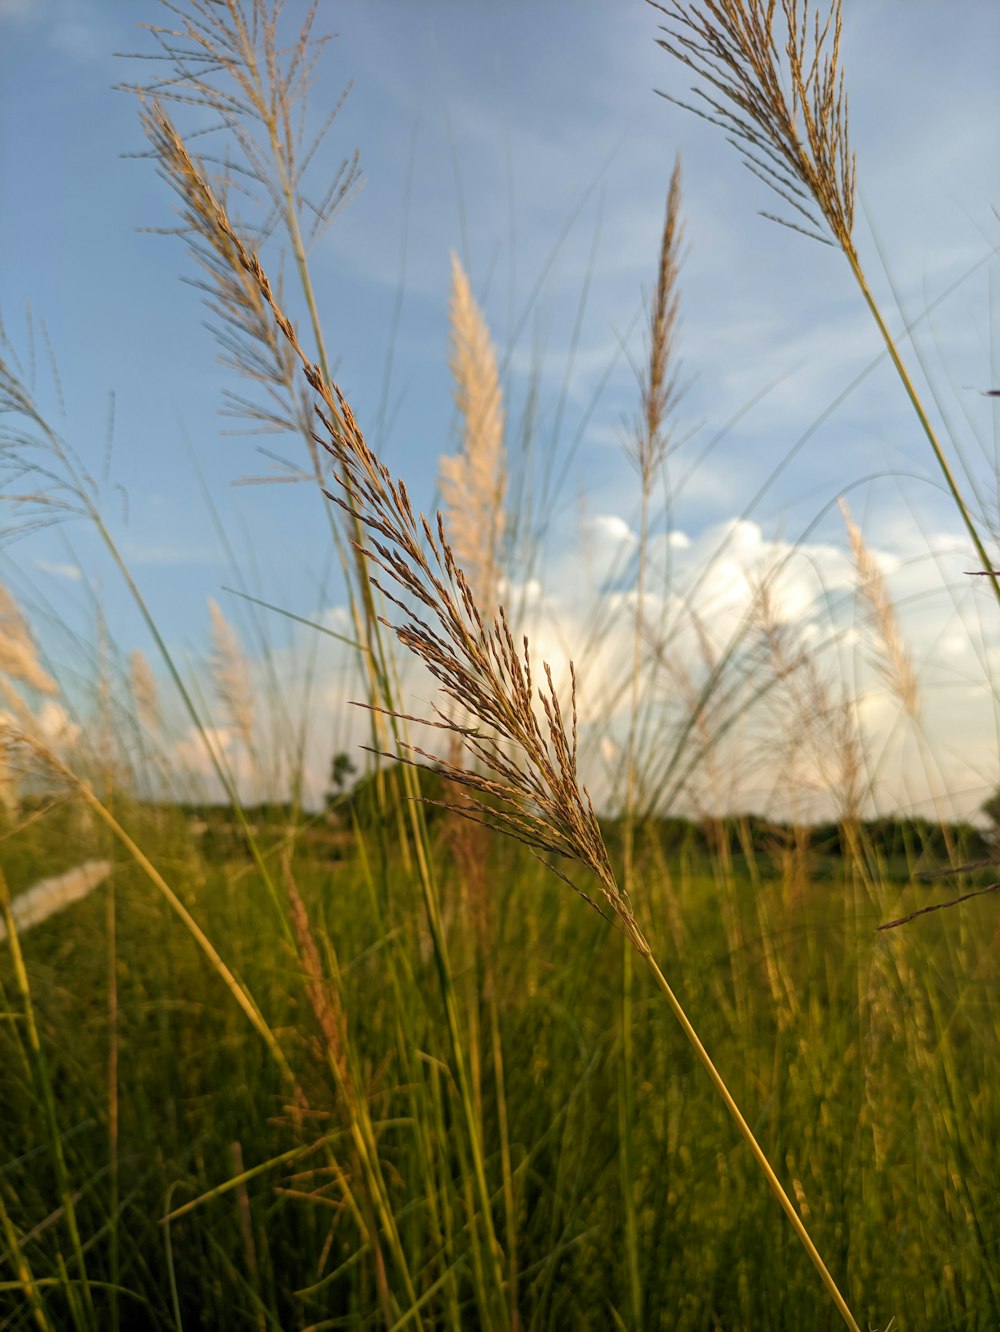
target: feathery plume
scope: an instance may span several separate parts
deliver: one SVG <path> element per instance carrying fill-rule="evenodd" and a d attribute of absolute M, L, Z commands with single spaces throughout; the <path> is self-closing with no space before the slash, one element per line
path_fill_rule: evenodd
<path fill-rule="evenodd" d="M 458 454 L 440 459 L 440 482 L 446 527 L 458 564 L 462 567 L 479 606 L 489 614 L 496 603 L 499 553 L 505 525 L 504 502 L 505 492 L 504 411 L 495 350 L 483 314 L 473 298 L 469 281 L 456 255 L 452 254 L 452 288 L 449 309 L 451 344 L 449 365 L 455 381 L 454 398 L 462 419 L 462 445 Z"/>
<path fill-rule="evenodd" d="M 50 696 L 59 693 L 56 684 L 40 664 L 37 651 L 24 617 L 9 591 L 0 583 L 0 669 L 11 679 L 22 683 L 39 692 Z"/>
<path fill-rule="evenodd" d="M 570 723 L 567 727 L 549 667 L 543 664 L 544 684 L 533 675 L 527 639 L 516 647 L 502 606 L 487 626 L 446 536 L 440 513 L 434 529 L 423 515 L 414 515 L 406 488 L 371 451 L 344 396 L 307 357 L 256 255 L 249 252 L 166 114 L 156 106 L 143 120 L 163 170 L 190 207 L 214 219 L 219 254 L 228 254 L 255 281 L 279 329 L 302 364 L 307 381 L 318 399 L 319 441 L 334 457 L 343 494 L 330 497 L 358 516 L 369 538 L 364 554 L 392 587 L 373 577 L 373 583 L 402 614 L 402 623 L 390 626 L 403 646 L 422 660 L 450 700 L 483 726 L 463 726 L 437 707 L 429 724 L 460 738 L 472 759 L 482 764 L 491 777 L 442 760 L 413 745 L 404 745 L 406 761 L 427 759 L 440 764 L 448 777 L 492 802 L 461 811 L 520 840 L 538 853 L 555 853 L 590 869 L 597 877 L 603 899 L 646 957 L 651 955 L 628 901 L 616 881 L 589 794 L 578 780 L 575 675 L 571 672 Z M 594 906 L 598 903 L 563 873 L 562 877 Z"/>
<path fill-rule="evenodd" d="M 215 600 L 210 597 L 209 604 L 212 626 L 213 648 L 211 666 L 219 697 L 225 711 L 227 723 L 236 730 L 248 752 L 253 752 L 254 707 L 252 687 L 247 659 L 236 631 L 226 618 Z"/>
<path fill-rule="evenodd" d="M 687 66 L 706 86 L 692 89 L 692 104 L 662 93 L 669 100 L 721 127 L 748 167 L 797 213 L 801 222 L 765 213 L 766 217 L 855 255 L 852 238 L 856 180 L 855 160 L 848 141 L 848 106 L 840 62 L 841 0 L 832 0 L 822 22 L 818 12 L 811 23 L 808 0 L 780 0 L 784 31 L 776 28 L 777 0 L 703 0 L 696 5 L 675 0 L 647 0 L 668 18 L 657 44 Z"/>
<path fill-rule="evenodd" d="M 852 516 L 846 501 L 842 497 L 839 502 L 854 556 L 859 592 L 868 605 L 868 618 L 875 637 L 875 665 L 883 679 L 911 718 L 915 720 L 919 714 L 919 693 L 910 655 L 900 631 L 894 607 L 882 572 Z"/>
<path fill-rule="evenodd" d="M 140 649 L 135 649 L 129 656 L 129 674 L 130 688 L 139 722 L 149 733 L 155 733 L 160 729 L 161 716 L 157 683 L 147 658 Z"/>

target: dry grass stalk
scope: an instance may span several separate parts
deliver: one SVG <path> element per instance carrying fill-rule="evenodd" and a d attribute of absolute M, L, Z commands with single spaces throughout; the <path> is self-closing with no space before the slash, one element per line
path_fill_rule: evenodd
<path fill-rule="evenodd" d="M 644 638 L 648 636 L 646 617 L 646 592 L 649 549 L 650 509 L 656 475 L 664 461 L 669 443 L 667 421 L 679 395 L 679 380 L 674 349 L 679 309 L 678 277 L 682 236 L 680 158 L 678 154 L 670 181 L 659 254 L 657 282 L 649 312 L 649 354 L 645 373 L 640 382 L 641 410 L 631 438 L 625 442 L 625 453 L 639 473 L 641 500 L 633 630 L 625 794 L 626 828 L 623 879 L 628 886 L 633 870 L 634 843 L 632 817 L 639 802 L 640 772 L 639 768 L 640 692 Z"/>
<path fill-rule="evenodd" d="M 881 676 L 911 719 L 916 720 L 919 715 L 919 692 L 909 652 L 901 634 L 893 605 L 884 576 L 842 497 L 839 502 L 854 556 L 859 591 L 868 606 L 868 617 L 876 643 L 875 664 Z"/>
<path fill-rule="evenodd" d="M 328 1055 L 342 1084 L 347 1082 L 348 1071 L 346 1054 L 347 1016 L 337 989 L 326 978 L 310 920 L 291 867 L 290 856 L 286 853 L 281 864 L 292 927 L 298 946 L 300 963 L 304 972 L 307 997 L 325 1041 Z"/>
<path fill-rule="evenodd" d="M 210 598 L 209 603 L 212 625 L 213 650 L 211 664 L 218 694 L 224 708 L 227 722 L 238 734 L 248 753 L 253 753 L 254 712 L 253 693 L 248 662 L 236 631 L 226 618 L 215 600 Z"/>
<path fill-rule="evenodd" d="M 130 688 L 138 720 L 145 729 L 153 735 L 159 731 L 161 723 L 161 715 L 157 683 L 147 658 L 141 650 L 135 648 L 129 657 L 129 676 Z"/>
<path fill-rule="evenodd" d="M 249 252 L 165 112 L 155 107 L 143 120 L 164 172 L 193 209 L 214 219 L 220 255 L 230 255 L 255 280 L 281 332 L 302 363 L 308 383 L 321 402 L 316 411 L 324 433 L 320 441 L 336 459 L 345 495 L 331 497 L 355 510 L 368 533 L 367 558 L 392 586 L 391 591 L 374 577 L 373 582 L 404 617 L 393 629 L 403 646 L 423 661 L 451 701 L 469 713 L 481 725 L 465 727 L 438 709 L 429 724 L 461 738 L 468 756 L 493 775 L 489 777 L 445 761 L 440 766 L 453 781 L 488 798 L 489 806 L 477 806 L 474 816 L 524 842 L 538 853 L 553 853 L 579 863 L 596 874 L 605 903 L 648 955 L 650 947 L 638 932 L 628 899 L 617 886 L 590 797 L 578 781 L 575 673 L 572 677 L 570 717 L 567 727 L 548 665 L 543 665 L 544 680 L 540 685 L 532 671 L 527 639 L 515 646 L 503 607 L 487 626 L 449 544 L 440 513 L 434 529 L 423 515 L 414 515 L 404 483 L 396 480 L 370 449 L 345 398 L 308 359 L 256 256 Z M 416 746 L 406 745 L 408 761 L 439 760 Z M 571 885 L 596 907 L 596 901 L 575 884 Z M 400 600 L 411 597 L 415 611 Z M 506 757 L 508 744 L 516 759 Z"/>
<path fill-rule="evenodd" d="M 490 775 L 444 762 L 445 775 L 490 802 L 466 814 L 523 842 L 537 854 L 554 853 L 591 872 L 597 880 L 601 904 L 557 867 L 555 871 L 602 914 L 606 912 L 625 930 L 647 965 L 849 1328 L 861 1332 L 787 1193 L 657 963 L 612 869 L 590 797 L 577 776 L 576 676 L 571 667 L 570 717 L 564 717 L 548 665 L 543 663 L 543 684 L 533 674 L 527 639 L 516 647 L 502 606 L 490 624 L 485 623 L 446 537 L 440 514 L 434 528 L 423 515 L 415 515 L 405 487 L 371 451 L 344 396 L 306 356 L 256 256 L 247 250 L 167 116 L 156 107 L 143 120 L 162 167 L 177 189 L 214 218 L 221 251 L 233 253 L 259 286 L 278 327 L 304 365 L 305 377 L 319 400 L 320 441 L 336 459 L 344 492 L 336 501 L 356 514 L 367 533 L 367 560 L 392 587 L 372 579 L 403 618 L 391 627 L 402 645 L 424 662 L 450 701 L 467 710 L 481 725 L 464 727 L 437 708 L 430 724 L 461 740 L 467 755 Z M 434 757 L 413 745 L 403 745 L 407 762 Z"/>
<path fill-rule="evenodd" d="M 319 4 L 311 3 L 293 40 L 287 43 L 279 32 L 284 0 L 187 0 L 183 6 L 162 0 L 163 8 L 180 20 L 177 28 L 143 25 L 156 39 L 161 53 L 133 57 L 168 66 L 169 73 L 145 86 L 123 85 L 127 91 L 209 111 L 216 117 L 214 127 L 232 132 L 246 160 L 241 169 L 225 164 L 246 188 L 251 181 L 263 189 L 272 213 L 259 238 L 267 235 L 279 219 L 298 230 L 297 211 L 300 203 L 313 219 L 309 240 L 316 238 L 358 189 L 360 178 L 357 152 L 344 161 L 319 197 L 305 194 L 305 174 L 343 104 L 343 96 L 311 142 L 304 141 L 305 120 L 303 112 L 317 63 L 330 38 L 311 34 Z M 276 162 L 279 179 L 273 182 L 265 162 L 270 155 Z M 262 143 L 253 135 L 254 128 L 262 134 Z"/>
<path fill-rule="evenodd" d="M 674 0 L 647 0 L 667 17 L 658 44 L 698 75 L 709 88 L 693 88 L 694 103 L 668 99 L 722 127 L 749 167 L 797 213 L 805 224 L 765 213 L 768 217 L 854 255 L 852 236 L 856 185 L 855 159 L 848 140 L 848 106 L 840 64 L 841 0 L 831 0 L 824 19 L 810 13 L 808 0 L 780 0 L 781 28 L 776 24 L 777 0 L 703 0 L 696 5 Z"/>
<path fill-rule="evenodd" d="M 504 441 L 505 416 L 495 348 L 482 312 L 474 298 L 468 278 L 456 254 L 451 254 L 452 282 L 449 306 L 450 338 L 449 367 L 453 377 L 455 402 L 461 418 L 461 445 L 456 455 L 440 457 L 439 479 L 446 530 L 457 561 L 466 576 L 474 599 L 486 621 L 490 619 L 498 602 L 501 545 L 504 537 L 506 475 Z M 479 949 L 487 961 L 489 957 L 485 881 L 487 849 L 485 829 L 474 827 L 458 812 L 449 815 L 446 835 L 458 869 L 463 896 L 463 916 L 471 916 Z M 448 757 L 457 764 L 462 745 L 456 736 Z M 455 804 L 476 808 L 467 793 L 460 792 Z"/>
<path fill-rule="evenodd" d="M 1000 604 L 1000 582 L 941 443 L 866 278 L 853 239 L 856 169 L 848 138 L 848 105 L 840 63 L 841 0 L 830 0 L 823 19 L 810 9 L 809 0 L 780 0 L 780 23 L 778 0 L 703 0 L 697 5 L 677 0 L 646 0 L 668 18 L 657 43 L 696 74 L 706 87 L 693 88 L 694 103 L 663 96 L 721 127 L 748 167 L 788 204 L 807 225 L 765 212 L 766 217 L 842 249 L 936 460 L 977 555 Z"/>
<path fill-rule="evenodd" d="M 221 348 L 220 362 L 263 388 L 264 400 L 253 401 L 227 391 L 227 414 L 247 420 L 256 433 L 271 433 L 301 429 L 308 420 L 308 408 L 297 385 L 295 359 L 284 340 L 279 337 L 269 311 L 257 287 L 224 250 L 220 250 L 211 240 L 212 218 L 198 210 L 196 199 L 186 199 L 179 226 L 168 230 L 184 237 L 202 274 L 191 283 L 202 292 L 211 318 L 210 328 Z M 230 183 L 223 175 L 214 182 L 225 199 Z"/>
<path fill-rule="evenodd" d="M 0 582 L 0 697 L 20 726 L 31 732 L 38 732 L 39 720 L 16 685 L 23 685 L 48 697 L 59 693 L 56 684 L 41 665 L 36 647 L 24 616 L 8 589 Z M 17 809 L 19 781 L 16 768 L 9 754 L 2 750 L 0 754 L 0 805 L 10 813 Z"/>
<path fill-rule="evenodd" d="M 361 182 L 357 152 L 344 160 L 319 194 L 311 195 L 305 178 L 344 101 L 343 96 L 311 142 L 304 139 L 306 106 L 317 63 L 329 39 L 312 35 L 318 5 L 309 5 L 300 26 L 289 42 L 279 31 L 284 5 L 281 0 L 189 0 L 183 5 L 161 0 L 163 7 L 179 21 L 175 27 L 145 25 L 160 46 L 159 54 L 136 56 L 166 67 L 165 75 L 145 85 L 122 85 L 128 92 L 209 112 L 213 118 L 208 130 L 224 130 L 236 142 L 242 160 L 213 160 L 215 193 L 224 199 L 231 193 L 251 204 L 259 220 L 252 228 L 240 228 L 259 246 L 280 227 L 285 230 L 299 266 L 304 262 L 306 244 L 316 238 L 353 196 Z M 230 414 L 248 420 L 256 432 L 303 430 L 308 439 L 311 414 L 294 377 L 294 361 L 247 274 L 218 252 L 211 238 L 211 219 L 192 213 L 184 215 L 181 226 L 205 274 L 201 282 L 226 365 L 265 388 L 266 403 L 227 393 Z M 301 213 L 312 219 L 307 236 L 302 234 Z M 280 479 L 299 479 L 294 472 Z M 316 318 L 313 331 L 321 338 Z"/>
<path fill-rule="evenodd" d="M 678 153 L 670 180 L 660 245 L 657 283 L 649 309 L 649 354 L 645 373 L 640 383 L 641 411 L 631 439 L 626 442 L 626 453 L 639 472 L 644 496 L 648 493 L 669 446 L 667 428 L 669 417 L 678 400 L 681 387 L 676 355 L 676 340 L 679 315 L 679 295 L 678 284 L 683 236 L 681 212 L 681 161 Z"/>
<path fill-rule="evenodd" d="M 462 419 L 462 440 L 460 452 L 440 459 L 440 482 L 446 527 L 458 563 L 463 569 L 478 604 L 488 619 L 497 601 L 500 549 L 505 527 L 504 503 L 506 484 L 504 443 L 504 411 L 495 350 L 484 317 L 473 297 L 469 281 L 456 255 L 452 254 L 452 288 L 449 309 L 451 340 L 449 364 L 454 380 L 454 397 Z"/>

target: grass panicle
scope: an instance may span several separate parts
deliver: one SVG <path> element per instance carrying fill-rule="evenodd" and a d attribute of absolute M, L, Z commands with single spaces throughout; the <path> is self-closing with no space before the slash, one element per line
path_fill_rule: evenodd
<path fill-rule="evenodd" d="M 481 609 L 488 619 L 496 605 L 502 542 L 504 537 L 506 476 L 504 441 L 504 409 L 495 350 L 484 318 L 473 297 L 469 281 L 456 255 L 452 254 L 452 285 L 449 312 L 451 346 L 449 364 L 453 376 L 455 401 L 462 421 L 460 452 L 440 459 L 440 485 L 445 523 L 451 546 Z"/>
<path fill-rule="evenodd" d="M 875 660 L 879 673 L 908 716 L 915 721 L 919 716 L 919 690 L 910 655 L 898 623 L 896 612 L 883 574 L 845 500 L 841 497 L 840 506 L 854 557 L 859 592 L 868 608 L 867 618 L 876 641 Z"/>
<path fill-rule="evenodd" d="M 0 582 L 0 670 L 10 681 L 22 684 L 32 690 L 51 697 L 59 692 L 56 683 L 41 664 L 37 647 L 32 638 L 24 616 L 9 590 Z"/>
<path fill-rule="evenodd" d="M 254 692 L 249 663 L 235 628 L 227 619 L 216 601 L 212 597 L 209 602 L 212 644 L 211 667 L 218 695 L 223 708 L 226 724 L 235 731 L 249 755 L 253 756 L 255 721 Z"/>
<path fill-rule="evenodd" d="M 129 684 L 137 719 L 142 727 L 151 735 L 155 735 L 161 730 L 162 720 L 158 686 L 147 656 L 139 649 L 134 649 L 129 656 Z"/>
<path fill-rule="evenodd" d="M 775 219 L 826 243 L 835 243 L 852 254 L 857 165 L 849 143 L 847 98 L 840 61 L 841 0 L 832 0 L 824 15 L 810 11 L 808 0 L 773 0 L 706 0 L 698 5 L 672 0 L 647 0 L 668 19 L 657 44 L 688 67 L 704 86 L 693 88 L 694 102 L 669 99 L 719 125 L 753 171 L 791 207 L 799 220 Z"/>
<path fill-rule="evenodd" d="M 744 0 L 706 0 L 698 6 L 679 0 L 646 0 L 667 18 L 658 44 L 697 76 L 693 103 L 662 95 L 719 126 L 750 168 L 793 209 L 806 225 L 767 213 L 763 215 L 836 247 L 843 252 L 986 575 L 1000 604 L 1000 576 L 994 573 L 976 520 L 966 502 L 944 448 L 866 276 L 854 237 L 856 166 L 848 135 L 848 101 L 840 55 L 842 23 L 841 0 L 831 0 L 824 17 L 804 0 Z"/>

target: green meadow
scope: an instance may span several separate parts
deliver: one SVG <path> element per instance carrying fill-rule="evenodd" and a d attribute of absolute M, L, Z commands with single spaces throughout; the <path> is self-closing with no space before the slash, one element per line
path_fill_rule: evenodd
<path fill-rule="evenodd" d="M 619 937 L 528 855 L 494 838 L 484 867 L 485 919 L 478 918 L 445 847 L 434 841 L 451 975 L 443 982 L 414 871 L 373 832 L 330 857 L 305 821 L 293 867 L 310 922 L 343 1061 L 339 1068 L 309 990 L 314 981 L 286 940 L 246 855 L 205 857 L 181 812 L 134 807 L 119 812 L 251 993 L 287 1057 L 291 1077 L 280 1070 L 198 947 L 137 867 L 117 863 L 111 884 L 24 937 L 27 993 L 4 962 L 4 1141 L 19 1146 L 3 1165 L 8 1274 L 3 1295 L 10 1326 L 293 1327 L 382 1326 L 384 1282 L 395 1318 L 418 1326 L 629 1327 L 631 1258 L 638 1268 L 641 1326 L 685 1329 L 834 1328 L 813 1271 L 655 988 L 637 975 L 625 1033 Z M 641 919 L 771 1160 L 776 1162 L 865 1327 L 991 1329 L 999 1316 L 996 1264 L 997 972 L 995 939 L 984 911 L 948 911 L 886 935 L 873 928 L 911 897 L 871 845 L 846 858 L 788 846 L 746 856 L 733 826 L 730 857 L 693 843 L 666 856 L 640 839 Z M 106 838 L 64 806 L 8 840 L 13 889 L 41 864 L 55 871 L 108 848 Z M 470 1173 L 470 1146 L 444 1004 L 454 1000 L 504 1279 L 502 1315 Z M 379 1254 L 383 1232 L 369 1233 L 355 1119 L 359 1099 L 398 1237 L 399 1255 Z M 631 1157 L 635 1240 L 629 1241 L 622 1190 L 623 1115 Z M 51 1094 L 62 1165 L 57 1167 L 43 1101 Z M 261 849 L 271 864 L 287 844 L 262 832 Z M 80 1237 L 81 1278 L 66 1219 L 71 1204 Z M 623 1043 L 631 1042 L 631 1086 L 623 1088 Z M 115 1094 L 109 1098 L 109 1050 L 116 1051 Z M 30 1049 L 28 1012 L 41 1049 Z"/>

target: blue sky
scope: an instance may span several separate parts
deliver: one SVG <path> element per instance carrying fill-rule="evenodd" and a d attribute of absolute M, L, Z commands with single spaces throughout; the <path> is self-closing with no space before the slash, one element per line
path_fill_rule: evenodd
<path fill-rule="evenodd" d="M 454 447 L 454 420 L 446 362 L 449 253 L 460 254 L 504 362 L 512 456 L 531 384 L 538 386 L 533 465 L 565 478 L 546 511 L 540 601 L 559 627 L 540 630 L 577 657 L 588 614 L 579 591 L 581 554 L 619 569 L 638 513 L 634 476 L 619 447 L 623 426 L 636 410 L 633 358 L 641 357 L 643 296 L 654 276 L 663 205 L 674 153 L 682 152 L 686 235 L 680 351 L 689 385 L 678 416 L 679 448 L 671 463 L 672 523 L 702 560 L 737 518 L 749 518 L 760 558 L 808 532 L 805 551 L 837 584 L 847 542 L 834 500 L 843 489 L 890 578 L 908 640 L 931 689 L 924 726 L 941 755 L 941 784 L 969 791 L 996 781 L 996 730 L 984 663 L 996 649 L 984 588 L 961 583 L 961 567 L 974 567 L 898 384 L 882 362 L 811 436 L 747 515 L 745 506 L 829 404 L 879 355 L 879 342 L 841 256 L 758 217 L 773 202 L 713 129 L 654 95 L 657 88 L 684 95 L 687 77 L 655 43 L 658 13 L 643 3 L 578 0 L 323 0 L 316 30 L 336 30 L 311 96 L 317 118 L 354 81 L 316 173 L 359 149 L 366 186 L 311 254 L 326 337 L 359 420 L 423 504 L 432 504 L 439 456 Z M 35 324 L 39 403 L 59 416 L 39 330 L 44 321 L 58 364 L 67 415 L 59 425 L 101 486 L 109 520 L 171 645 L 194 667 L 206 648 L 210 595 L 237 621 L 242 610 L 221 589 L 235 580 L 200 491 L 208 490 L 250 586 L 298 614 L 336 613 L 338 589 L 323 586 L 330 551 L 316 500 L 303 486 L 234 486 L 269 469 L 252 439 L 228 437 L 216 409 L 231 378 L 216 363 L 181 242 L 140 230 L 171 225 L 173 199 L 146 160 L 133 100 L 112 87 L 150 72 L 112 53 L 153 49 L 136 24 L 166 21 L 153 0 L 0 0 L 0 307 L 8 336 L 27 362 L 26 305 Z M 960 282 L 919 326 L 915 370 L 926 377 L 996 520 L 995 408 L 977 391 L 1000 381 L 996 310 L 1000 11 L 992 1 L 845 0 L 844 54 L 862 207 L 857 240 L 873 286 L 898 328 Z M 121 650 L 150 647 L 121 587 L 85 525 L 68 521 L 5 547 L 5 578 L 35 605 L 43 641 L 66 675 L 75 651 L 54 631 L 61 622 L 92 638 L 88 581 L 98 592 Z M 275 618 L 272 635 L 292 659 L 302 632 Z M 324 724 L 337 730 L 345 689 L 330 687 Z M 958 659 L 948 684 L 935 676 L 950 641 Z M 108 456 L 108 400 L 115 394 L 114 446 Z M 974 623 L 978 647 L 961 647 L 964 622 Z M 705 460 L 694 466 L 708 442 L 736 418 Z M 886 800 L 907 794 L 886 776 Z M 296 444 L 264 441 L 294 459 Z M 801 615 L 820 619 L 815 596 Z M 292 22 L 306 6 L 288 0 Z"/>

